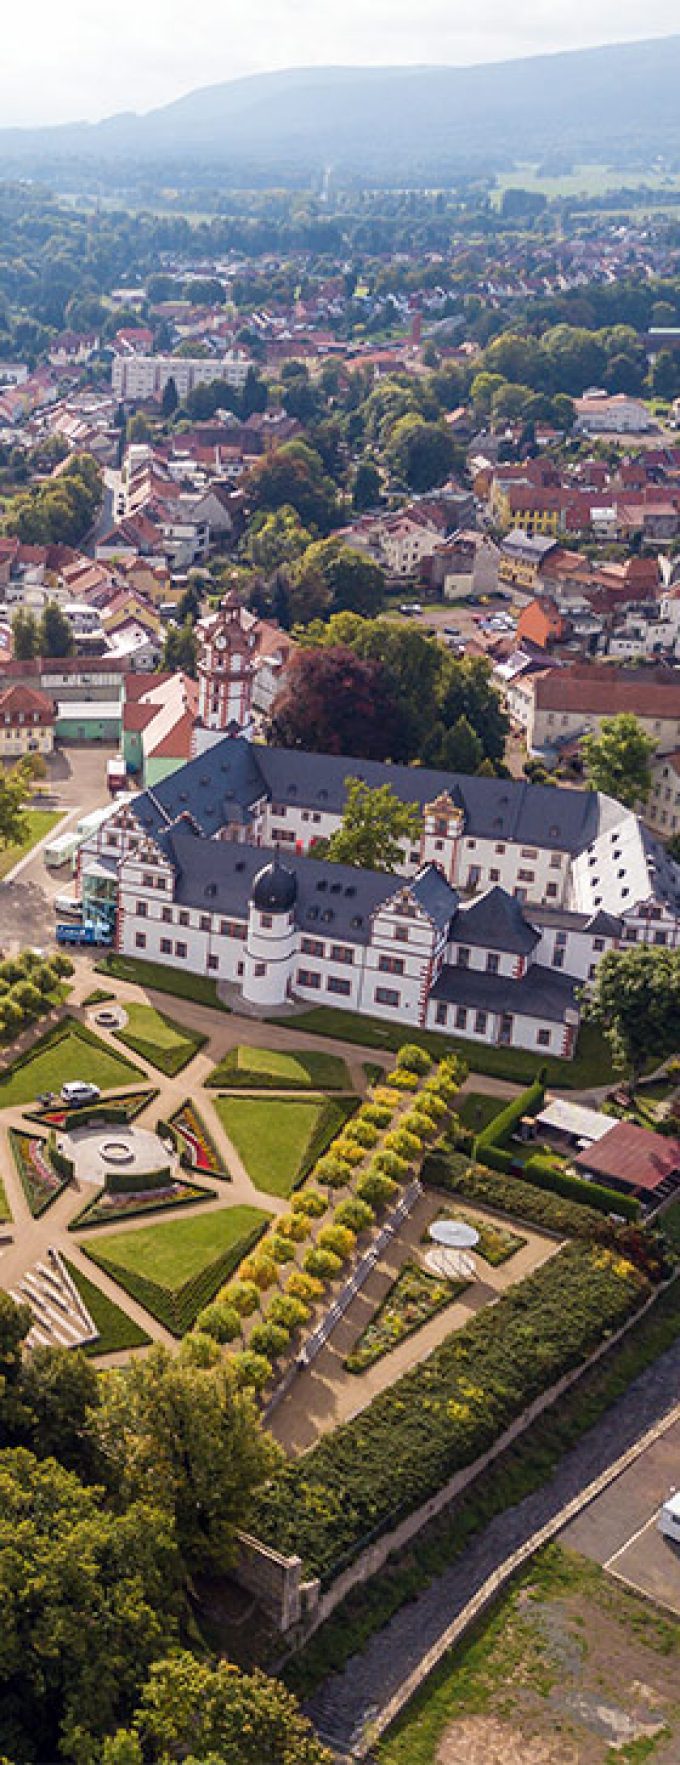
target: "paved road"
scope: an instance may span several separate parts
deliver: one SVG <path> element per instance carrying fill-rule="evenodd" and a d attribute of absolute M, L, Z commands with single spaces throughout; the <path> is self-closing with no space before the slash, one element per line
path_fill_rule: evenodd
<path fill-rule="evenodd" d="M 623 1398 L 601 1419 L 565 1457 L 552 1479 L 541 1489 L 496 1518 L 422 1594 L 396 1614 L 359 1655 L 352 1657 L 342 1673 L 329 1677 L 308 1702 L 307 1711 L 319 1728 L 348 1747 L 372 1714 L 381 1709 L 494 1569 L 604 1470 L 677 1403 L 680 1386 L 680 1341 L 632 1384 Z"/>

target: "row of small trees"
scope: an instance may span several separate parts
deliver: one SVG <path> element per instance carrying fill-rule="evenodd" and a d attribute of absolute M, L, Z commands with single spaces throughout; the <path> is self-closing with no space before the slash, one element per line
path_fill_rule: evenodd
<path fill-rule="evenodd" d="M 198 1316 L 196 1330 L 233 1347 L 231 1357 L 239 1381 L 261 1391 L 272 1381 L 273 1369 L 311 1318 L 314 1307 L 354 1255 L 359 1236 L 370 1231 L 447 1121 L 460 1079 L 455 1059 L 447 1058 L 432 1072 L 433 1058 L 417 1044 L 405 1044 L 386 1083 L 372 1087 L 369 1098 L 343 1128 L 330 1150 L 318 1159 L 307 1185 L 292 1198 L 289 1212 L 277 1219 L 252 1255 L 241 1266 L 238 1274 Z"/>
<path fill-rule="evenodd" d="M 0 963 L 0 1040 L 10 1040 L 29 1024 L 45 1014 L 53 1006 L 61 980 L 73 974 L 73 962 L 61 952 L 55 952 L 48 961 L 32 950 L 26 950 L 17 956 L 7 958 Z"/>

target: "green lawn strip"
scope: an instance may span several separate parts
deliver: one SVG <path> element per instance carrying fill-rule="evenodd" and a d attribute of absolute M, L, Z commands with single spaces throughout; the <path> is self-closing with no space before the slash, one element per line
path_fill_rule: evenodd
<path fill-rule="evenodd" d="M 531 1707 L 546 1700 L 553 1685 L 568 1697 L 572 1685 L 580 1685 L 592 1649 L 604 1705 L 614 1696 L 625 1707 L 629 1696 L 636 1703 L 635 1692 L 616 1682 L 616 1660 L 611 1660 L 609 1685 L 602 1677 L 603 1662 L 597 1658 L 601 1619 L 606 1620 L 608 1637 L 618 1630 L 629 1651 L 634 1637 L 642 1650 L 676 1658 L 680 1647 L 680 1625 L 670 1617 L 662 1618 L 629 1589 L 613 1585 L 601 1567 L 555 1543 L 546 1547 L 519 1572 L 435 1669 L 379 1744 L 375 1755 L 381 1765 L 435 1765 L 445 1733 L 458 1721 L 489 1713 L 508 1723 L 508 1733 L 516 1734 Z M 667 1722 L 654 1736 L 608 1749 L 607 1759 L 642 1763 L 676 1732 L 677 1710 L 667 1712 Z M 577 1625 L 572 1666 L 564 1656 L 571 1624 Z M 552 1612 L 559 1628 L 554 1633 L 542 1620 L 547 1608 Z M 544 1721 L 554 1734 L 547 1706 Z"/>
<path fill-rule="evenodd" d="M 351 1080 L 346 1064 L 341 1058 L 321 1051 L 279 1051 L 253 1046 L 241 1045 L 228 1052 L 215 1068 L 207 1082 L 210 1087 L 233 1089 L 238 1087 L 284 1089 L 307 1089 L 331 1091 L 351 1091 Z"/>
<path fill-rule="evenodd" d="M 69 1223 L 68 1230 L 72 1232 L 95 1228 L 150 1214 L 157 1215 L 215 1198 L 217 1191 L 177 1179 L 168 1190 L 146 1190 L 126 1197 L 123 1193 L 110 1197 L 110 1206 L 105 1205 L 101 1192 Z"/>
<path fill-rule="evenodd" d="M 202 1307 L 207 1304 L 261 1235 L 271 1217 L 259 1209 L 241 1205 L 201 1215 L 110 1235 L 100 1249 L 82 1245 L 87 1255 L 178 1337 L 190 1328 Z"/>
<path fill-rule="evenodd" d="M 671 1286 L 658 1294 L 652 1306 L 577 1384 L 526 1430 L 518 1442 L 501 1453 L 474 1486 L 420 1532 L 413 1545 L 391 1556 L 382 1570 L 368 1584 L 353 1591 L 285 1669 L 286 1683 L 300 1695 L 307 1696 L 332 1672 L 339 1671 L 404 1604 L 409 1603 L 464 1551 L 469 1541 L 496 1517 L 548 1482 L 564 1456 L 627 1391 L 632 1382 L 680 1338 L 680 1280 L 676 1279 Z"/>
<path fill-rule="evenodd" d="M 32 1102 L 40 1092 L 59 1091 L 67 1080 L 80 1079 L 97 1084 L 104 1091 L 124 1087 L 132 1078 L 143 1078 L 140 1069 L 125 1057 L 111 1050 L 89 1029 L 75 1020 L 66 1018 L 16 1061 L 0 1078 L 0 1109 Z"/>
<path fill-rule="evenodd" d="M 104 988 L 96 988 L 82 1000 L 82 1006 L 86 1008 L 104 1004 L 116 998 L 115 993 Z"/>
<path fill-rule="evenodd" d="M 435 1276 L 414 1263 L 405 1263 L 369 1323 L 362 1332 L 344 1363 L 349 1372 L 360 1373 L 373 1364 L 456 1299 L 468 1284 L 464 1279 L 453 1281 Z"/>
<path fill-rule="evenodd" d="M 26 836 L 21 842 L 4 848 L 0 854 L 0 880 L 7 876 L 14 866 L 34 848 L 51 830 L 59 822 L 63 819 L 63 811 L 50 811 L 42 809 L 29 809 L 25 812 Z"/>
<path fill-rule="evenodd" d="M 90 1313 L 99 1332 L 98 1340 L 86 1346 L 83 1351 L 88 1357 L 94 1357 L 107 1353 L 145 1346 L 152 1339 L 127 1313 L 114 1302 L 86 1275 L 65 1257 L 65 1265 Z"/>
<path fill-rule="evenodd" d="M 478 1041 L 458 1039 L 433 1031 L 388 1023 L 335 1008 L 320 1006 L 296 1015 L 294 1020 L 273 1018 L 266 1021 L 299 1031 L 330 1037 L 365 1048 L 380 1048 L 396 1052 L 406 1040 L 417 1041 L 439 1059 L 451 1054 L 460 1056 L 471 1070 L 519 1083 L 529 1082 L 535 1077 L 539 1054 L 528 1051 L 490 1046 Z M 594 1025 L 584 1024 L 580 1030 L 576 1053 L 572 1061 L 540 1056 L 540 1065 L 546 1069 L 548 1085 L 574 1089 L 614 1083 L 611 1049 Z M 652 1071 L 659 1062 L 651 1055 L 647 1069 Z"/>
<path fill-rule="evenodd" d="M 11 1220 L 12 1216 L 4 1184 L 0 1176 L 0 1224 Z"/>
<path fill-rule="evenodd" d="M 462 1123 L 477 1132 L 488 1125 L 503 1109 L 505 1100 L 501 1098 L 478 1092 L 471 1092 L 463 1095 L 459 1102 L 457 1113 Z"/>
<path fill-rule="evenodd" d="M 225 1131 L 237 1150 L 255 1187 L 268 1194 L 285 1197 L 304 1179 L 313 1164 L 338 1133 L 358 1100 L 346 1101 L 319 1098 L 299 1099 L 263 1099 L 221 1096 L 215 1099 L 215 1106 Z"/>
<path fill-rule="evenodd" d="M 144 990 L 153 990 L 189 1000 L 227 1014 L 230 1009 L 219 1000 L 217 993 L 217 983 L 210 977 L 182 972 L 176 968 L 114 953 L 109 951 L 95 966 L 95 972 L 104 976 L 134 983 Z"/>
<path fill-rule="evenodd" d="M 207 1037 L 195 1031 L 184 1028 L 149 1004 L 134 1002 L 126 1005 L 127 1021 L 124 1027 L 114 1032 L 118 1040 L 169 1076 L 173 1076 L 183 1069 L 205 1043 Z"/>

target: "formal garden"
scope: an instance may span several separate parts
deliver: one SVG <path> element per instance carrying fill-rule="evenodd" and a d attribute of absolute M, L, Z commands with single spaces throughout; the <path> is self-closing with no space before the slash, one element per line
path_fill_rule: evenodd
<path fill-rule="evenodd" d="M 117 1040 L 168 1076 L 173 1076 L 182 1070 L 205 1044 L 207 1037 L 180 1025 L 175 1020 L 146 1003 L 133 1002 L 125 1005 L 126 1023 L 114 1031 Z"/>
<path fill-rule="evenodd" d="M 0 1075 L 0 1109 L 33 1103 L 44 1093 L 59 1093 L 63 1084 L 69 1080 L 84 1079 L 107 1091 L 129 1086 L 131 1079 L 143 1079 L 141 1071 L 131 1060 L 106 1045 L 89 1028 L 73 1018 L 66 1017 L 52 1030 L 39 1039 L 25 1055 Z"/>
<path fill-rule="evenodd" d="M 215 1101 L 215 1107 L 226 1133 L 236 1149 L 255 1187 L 265 1193 L 286 1198 L 302 1182 L 320 1155 L 326 1150 L 358 1105 L 358 1098 L 339 1099 L 318 1097 L 281 1099 L 277 1097 L 257 1098 L 219 1095 Z"/>
<path fill-rule="evenodd" d="M 207 1082 L 212 1087 L 232 1090 L 237 1088 L 289 1090 L 351 1091 L 351 1081 L 346 1063 L 340 1057 L 316 1050 L 282 1051 L 253 1046 L 239 1045 L 228 1052 L 213 1070 Z"/>
<path fill-rule="evenodd" d="M 183 1335 L 194 1323 L 198 1314 L 258 1242 L 270 1217 L 264 1211 L 245 1206 L 233 1206 L 188 1218 L 148 1225 L 130 1232 L 108 1234 L 102 1243 L 87 1243 L 88 1256 L 177 1337 Z"/>
<path fill-rule="evenodd" d="M 451 1304 L 465 1289 L 466 1281 L 434 1276 L 416 1262 L 407 1262 L 401 1269 L 371 1321 L 362 1332 L 345 1362 L 348 1371 L 358 1373 L 366 1370 L 444 1308 Z"/>

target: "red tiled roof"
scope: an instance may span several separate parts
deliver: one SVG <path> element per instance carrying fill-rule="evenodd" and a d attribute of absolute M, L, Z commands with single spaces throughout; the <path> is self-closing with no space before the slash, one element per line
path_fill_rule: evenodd
<path fill-rule="evenodd" d="M 625 671 L 609 664 L 577 665 L 543 674 L 535 678 L 535 703 L 538 708 L 587 713 L 601 712 L 604 705 L 609 715 L 628 710 L 637 716 L 656 717 L 680 717 L 680 675 L 670 670 L 643 670 Z"/>
<path fill-rule="evenodd" d="M 54 706 L 51 699 L 37 689 L 18 684 L 9 687 L 0 693 L 0 721 L 16 722 L 29 720 L 33 723 L 36 719 L 42 724 L 53 723 L 55 716 Z"/>
<path fill-rule="evenodd" d="M 680 1172 L 680 1140 L 662 1136 L 628 1122 L 618 1122 L 592 1147 L 576 1156 L 573 1162 L 598 1176 L 623 1183 L 634 1190 L 653 1191 L 669 1177 Z"/>

